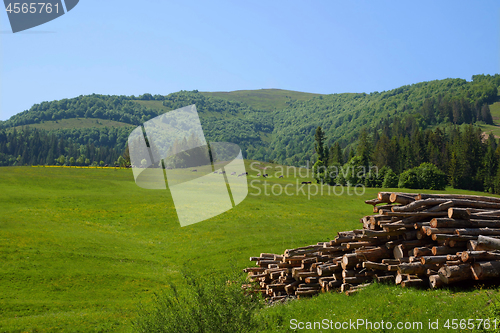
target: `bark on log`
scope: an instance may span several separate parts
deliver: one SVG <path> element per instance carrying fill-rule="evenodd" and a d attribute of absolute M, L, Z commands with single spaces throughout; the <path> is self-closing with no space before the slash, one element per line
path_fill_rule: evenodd
<path fill-rule="evenodd" d="M 458 199 L 469 200 L 474 200 L 478 201 L 491 202 L 500 203 L 500 198 L 484 196 L 470 195 L 448 194 L 421 194 L 417 195 L 416 200 L 420 200 L 432 198 Z"/>
<path fill-rule="evenodd" d="M 483 247 L 481 248 L 486 248 L 494 250 L 500 250 L 500 239 L 480 235 L 478 236 L 477 245 Z"/>
<path fill-rule="evenodd" d="M 432 255 L 437 256 L 451 254 L 455 254 L 455 253 L 460 251 L 465 250 L 465 248 L 461 249 L 453 248 L 445 246 L 434 246 L 432 249 Z"/>
<path fill-rule="evenodd" d="M 500 253 L 489 252 L 485 251 L 463 251 L 461 255 L 461 260 L 464 262 L 479 261 L 483 261 L 500 260 Z"/>
<path fill-rule="evenodd" d="M 373 262 L 367 261 L 362 263 L 362 267 L 368 269 L 376 270 L 387 271 L 388 267 L 388 265 L 386 264 Z"/>
<path fill-rule="evenodd" d="M 456 229 L 456 234 L 459 235 L 467 235 L 471 236 L 488 235 L 500 236 L 500 229 L 480 228 L 469 228 L 465 229 Z"/>
<path fill-rule="evenodd" d="M 433 254 L 431 249 L 427 247 L 415 247 L 413 251 L 413 255 L 416 257 L 428 256 Z"/>
<path fill-rule="evenodd" d="M 423 256 L 420 260 L 422 264 L 441 264 L 447 261 L 447 257 L 446 255 L 443 255 L 439 256 Z"/>
<path fill-rule="evenodd" d="M 427 282 L 421 279 L 410 279 L 401 282 L 401 286 L 404 288 L 411 287 L 422 287 L 427 285 Z"/>
<path fill-rule="evenodd" d="M 500 276 L 500 261 L 490 261 L 486 262 L 480 262 L 476 263 L 472 266 L 472 270 L 473 276 L 475 280 L 483 280 L 492 278 L 496 278 Z"/>
<path fill-rule="evenodd" d="M 396 193 L 392 193 L 390 196 L 390 202 L 393 203 L 398 203 L 402 205 L 406 205 L 410 203 L 415 201 L 415 199 L 411 196 L 406 195 L 404 194 Z"/>
<path fill-rule="evenodd" d="M 448 210 L 448 214 L 447 214 L 449 218 L 460 219 L 466 220 L 470 219 L 470 214 L 471 214 L 469 209 L 459 208 L 449 208 Z"/>

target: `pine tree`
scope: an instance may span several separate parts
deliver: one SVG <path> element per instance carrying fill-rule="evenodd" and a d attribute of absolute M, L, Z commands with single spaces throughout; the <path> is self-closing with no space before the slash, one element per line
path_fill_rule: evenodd
<path fill-rule="evenodd" d="M 327 162 L 327 152 L 325 148 L 325 139 L 326 141 L 325 133 L 319 125 L 315 133 L 315 150 L 318 156 L 318 160 L 320 160 L 324 162 Z"/>

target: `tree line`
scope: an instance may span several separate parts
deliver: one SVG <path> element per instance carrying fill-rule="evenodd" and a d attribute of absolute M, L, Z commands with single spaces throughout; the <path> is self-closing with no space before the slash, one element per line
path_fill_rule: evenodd
<path fill-rule="evenodd" d="M 447 184 L 453 188 L 500 193 L 500 146 L 492 133 L 486 135 L 479 127 L 470 124 L 454 125 L 432 129 L 421 130 L 418 126 L 411 131 L 405 131 L 405 126 L 397 119 L 392 124 L 371 130 L 363 129 L 358 140 L 356 149 L 342 149 L 338 141 L 329 147 L 326 143 L 326 135 L 322 128 L 318 127 L 315 133 L 315 149 L 317 160 L 313 167 L 317 181 L 332 184 L 362 184 L 374 187 L 397 187 L 443 189 Z"/>
<path fill-rule="evenodd" d="M 0 166 L 25 165 L 99 165 L 107 165 L 124 164 L 123 151 L 104 145 L 95 145 L 92 141 L 82 145 L 71 138 L 28 127 L 25 127 L 19 130 L 15 129 L 11 131 L 0 130 Z"/>

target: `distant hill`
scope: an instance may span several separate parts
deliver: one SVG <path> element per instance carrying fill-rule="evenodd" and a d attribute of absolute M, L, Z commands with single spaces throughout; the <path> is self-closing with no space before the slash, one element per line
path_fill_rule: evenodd
<path fill-rule="evenodd" d="M 204 96 L 211 97 L 215 97 L 240 102 L 256 109 L 269 110 L 277 110 L 285 108 L 295 101 L 305 101 L 322 94 L 307 93 L 287 90 L 275 89 L 261 89 L 259 90 L 241 90 L 229 92 L 201 92 Z"/>
<path fill-rule="evenodd" d="M 497 98 L 500 75 L 476 75 L 471 82 L 461 79 L 448 79 L 418 83 L 383 92 L 334 94 L 324 95 L 276 89 L 247 90 L 228 92 L 213 92 L 181 91 L 167 95 L 115 96 L 94 94 L 33 105 L 30 109 L 15 115 L 0 124 L 4 132 L 21 131 L 23 126 L 30 126 L 81 146 L 91 144 L 97 147 L 105 146 L 119 152 L 125 149 L 128 135 L 133 128 L 162 113 L 191 104 L 196 104 L 207 140 L 233 142 L 240 145 L 246 158 L 261 160 L 271 160 L 288 165 L 302 165 L 314 156 L 314 132 L 318 126 L 322 126 L 326 133 L 328 146 L 338 141 L 347 151 L 354 144 L 362 128 L 380 128 L 396 120 L 404 123 L 409 133 L 413 127 L 424 128 L 467 123 L 480 125 L 486 131 L 493 130 L 500 135 L 500 128 L 496 127 L 495 121 L 500 121 L 500 105 Z M 19 160 L 23 149 L 7 145 L 9 138 L 0 134 L 5 142 L 0 142 L 0 159 Z M 484 105 L 490 106 L 486 112 Z M 79 150 L 78 154 L 86 155 Z"/>

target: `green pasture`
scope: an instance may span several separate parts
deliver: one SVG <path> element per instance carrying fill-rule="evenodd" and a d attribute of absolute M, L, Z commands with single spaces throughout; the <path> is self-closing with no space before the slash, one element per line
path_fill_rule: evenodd
<path fill-rule="evenodd" d="M 69 119 L 63 119 L 52 121 L 46 121 L 41 123 L 35 124 L 29 124 L 30 127 L 48 131 L 53 130 L 69 129 L 90 128 L 119 127 L 134 126 L 129 124 L 117 121 L 104 119 L 92 118 L 73 118 Z M 17 126 L 16 129 L 20 129 L 24 126 Z"/>
<path fill-rule="evenodd" d="M 184 227 L 179 225 L 169 190 L 146 190 L 135 185 L 131 169 L 98 168 L 94 169 L 27 167 L 0 167 L 0 332 L 133 332 L 133 324 L 140 312 L 138 308 L 151 306 L 154 293 L 162 291 L 171 283 L 182 285 L 181 272 L 188 270 L 203 274 L 214 272 L 221 276 L 231 275 L 252 264 L 247 258 L 266 252 L 282 253 L 286 249 L 333 239 L 338 231 L 360 228 L 359 218 L 372 213 L 371 206 L 364 204 L 364 200 L 373 198 L 380 189 L 367 189 L 363 195 L 353 195 L 353 188 L 334 194 L 331 187 L 309 187 L 300 183 L 311 178 L 306 169 L 286 169 L 267 163 L 246 161 L 250 187 L 248 197 L 234 208 L 211 219 Z M 275 332 L 290 332 L 289 321 L 293 319 L 308 321 L 324 319 L 418 320 L 456 318 L 477 318 L 491 314 L 486 306 L 497 301 L 498 293 L 495 287 L 468 286 L 464 289 L 450 289 L 430 291 L 381 286 L 376 286 L 351 297 L 340 294 L 328 294 L 259 310 L 256 315 L 262 326 L 258 331 Z M 269 178 L 256 177 L 266 165 Z M 286 185 L 290 195 L 275 195 Z M 452 190 L 459 193 L 471 192 Z"/>

